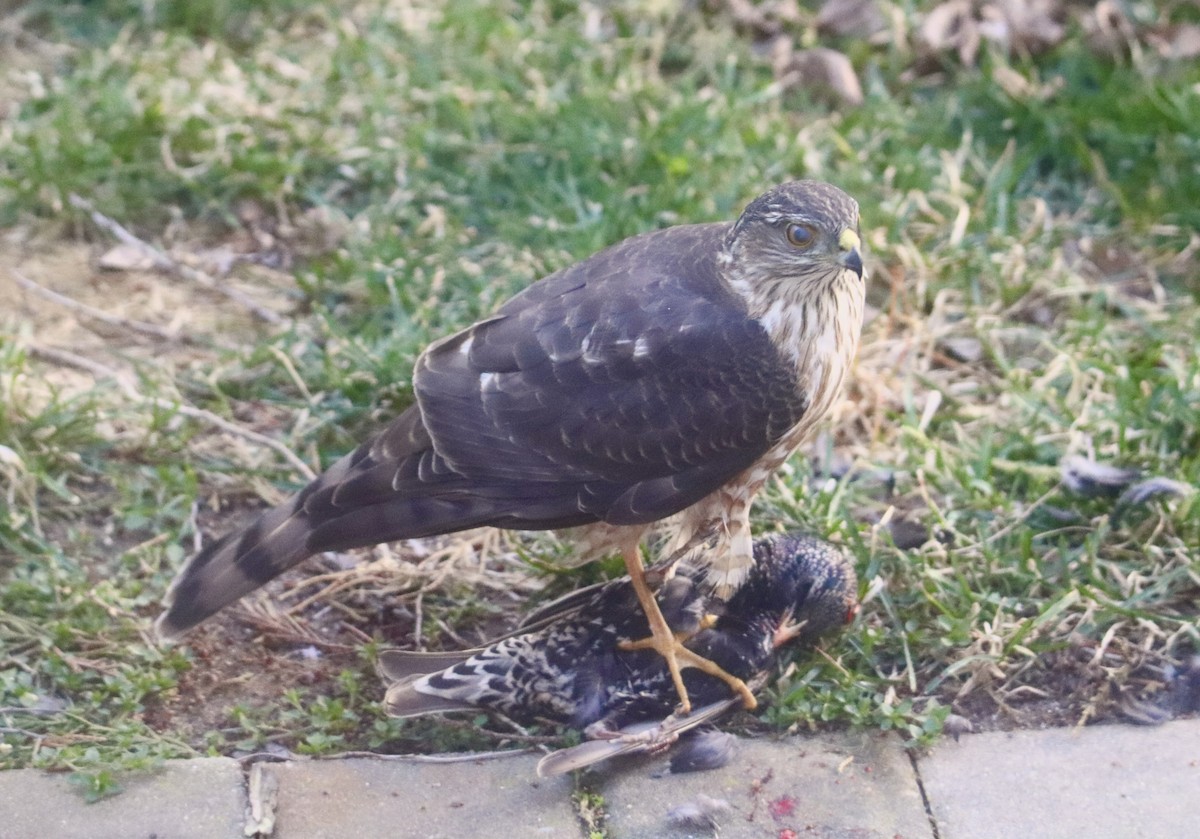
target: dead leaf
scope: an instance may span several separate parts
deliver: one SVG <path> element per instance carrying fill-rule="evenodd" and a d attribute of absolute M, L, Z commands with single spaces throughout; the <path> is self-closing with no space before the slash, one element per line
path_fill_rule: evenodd
<path fill-rule="evenodd" d="M 941 339 L 938 345 L 948 355 L 957 361 L 967 364 L 974 364 L 980 361 L 984 355 L 982 342 L 977 338 L 966 336 L 960 337 L 949 337 Z"/>
<path fill-rule="evenodd" d="M 179 261 L 191 264 L 195 267 L 214 277 L 224 277 L 228 276 L 239 256 L 227 245 L 219 245 L 212 248 L 203 248 L 190 255 L 173 254 Z"/>
<path fill-rule="evenodd" d="M 1164 58 L 1171 60 L 1188 60 L 1200 57 L 1200 25 L 1192 23 L 1182 23 L 1147 35 L 1147 42 Z"/>
<path fill-rule="evenodd" d="M 1060 43 L 1065 38 L 1066 30 L 1062 23 L 1063 17 L 1062 4 L 1056 0 L 997 0 L 982 7 L 979 29 L 982 36 L 998 45 L 1007 54 L 1015 54 L 1023 56 L 1037 55 Z"/>
<path fill-rule="evenodd" d="M 951 0 L 934 8 L 923 20 L 917 32 L 919 49 L 927 56 L 937 56 L 950 52 L 955 53 L 963 66 L 972 66 L 977 56 L 981 39 L 978 22 L 973 16 L 970 0 Z"/>
<path fill-rule="evenodd" d="M 1035 79 L 1030 79 L 1011 67 L 999 64 L 992 70 L 992 80 L 1013 99 L 1025 101 L 1029 100 L 1040 101 L 1047 101 L 1063 87 L 1065 80 L 1060 76 L 1056 76 L 1046 83 L 1041 83 Z"/>
<path fill-rule="evenodd" d="M 1124 241 L 1083 237 L 1077 240 L 1068 240 L 1063 247 L 1063 254 L 1071 268 L 1087 279 L 1103 284 L 1114 294 L 1147 301 L 1162 301 L 1164 293 L 1155 267 L 1144 254 Z"/>
<path fill-rule="evenodd" d="M 146 271 L 153 270 L 155 266 L 155 261 L 145 250 L 132 245 L 118 244 L 98 258 L 97 263 L 99 269 L 117 271 Z"/>
<path fill-rule="evenodd" d="M 826 0 L 819 10 L 815 21 L 818 32 L 838 36 L 853 36 L 861 38 L 867 38 L 886 28 L 886 21 L 879 7 L 878 0 Z"/>
<path fill-rule="evenodd" d="M 269 836 L 274 830 L 277 816 L 279 783 L 278 778 L 273 771 L 262 763 L 256 763 L 251 766 L 248 787 L 248 816 L 245 832 L 245 836 Z"/>
<path fill-rule="evenodd" d="M 1126 16 L 1119 3 L 1114 0 L 1100 0 L 1089 14 L 1084 14 L 1083 23 L 1088 45 L 1094 52 L 1114 58 L 1128 56 L 1136 39 L 1133 25 Z"/>
<path fill-rule="evenodd" d="M 776 67 L 778 81 L 784 90 L 803 88 L 814 97 L 824 99 L 834 104 L 861 105 L 864 99 L 863 91 L 849 58 L 838 51 L 826 48 L 814 48 L 793 53 Z"/>
<path fill-rule="evenodd" d="M 764 0 L 756 3 L 749 0 L 727 0 L 727 5 L 731 16 L 736 24 L 752 31 L 758 37 L 769 37 L 777 35 L 787 26 L 799 24 L 801 17 L 796 0 Z"/>

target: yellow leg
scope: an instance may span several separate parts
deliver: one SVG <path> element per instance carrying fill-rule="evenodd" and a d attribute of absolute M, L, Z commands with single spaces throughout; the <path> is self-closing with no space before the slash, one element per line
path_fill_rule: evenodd
<path fill-rule="evenodd" d="M 651 636 L 645 639 L 623 642 L 619 645 L 625 650 L 654 649 L 664 658 L 681 703 L 681 714 L 690 714 L 691 705 L 681 674 L 681 665 L 695 668 L 726 682 L 741 699 L 746 710 L 753 710 L 758 702 L 743 680 L 730 674 L 713 662 L 684 647 L 682 642 L 686 639 L 673 632 L 663 616 L 660 608 L 645 579 L 645 571 L 637 545 L 624 551 L 626 567 L 650 628 Z M 705 615 L 701 622 L 701 628 L 709 628 L 715 621 L 715 616 Z"/>
<path fill-rule="evenodd" d="M 741 697 L 745 710 L 754 710 L 757 706 L 757 701 L 753 693 L 743 680 L 730 674 L 712 661 L 701 656 L 689 649 L 681 647 L 677 652 L 678 657 L 682 660 L 684 667 L 693 667 L 726 682 L 735 693 Z"/>
<path fill-rule="evenodd" d="M 681 703 L 682 714 L 688 714 L 692 709 L 681 675 L 677 654 L 681 651 L 687 652 L 668 625 L 654 596 L 645 580 L 645 571 L 637 544 L 624 551 L 625 564 L 635 591 L 650 628 L 651 637 L 642 641 L 622 644 L 622 648 L 653 648 L 664 658 Z"/>

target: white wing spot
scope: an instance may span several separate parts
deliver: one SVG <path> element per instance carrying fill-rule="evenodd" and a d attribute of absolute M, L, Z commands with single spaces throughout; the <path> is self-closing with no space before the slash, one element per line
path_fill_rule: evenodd
<path fill-rule="evenodd" d="M 499 378 L 499 374 L 495 372 L 486 372 L 481 374 L 479 378 L 480 382 L 480 390 L 483 391 L 494 389 Z"/>
<path fill-rule="evenodd" d="M 464 357 L 468 356 L 474 340 L 473 335 L 467 337 L 465 341 L 460 346 L 458 353 Z"/>
<path fill-rule="evenodd" d="M 646 357 L 650 351 L 649 341 L 643 337 L 639 337 L 634 344 L 633 358 L 636 360 Z"/>
<path fill-rule="evenodd" d="M 593 353 L 591 350 L 591 339 L 596 329 L 594 328 L 581 342 L 582 358 L 585 363 L 592 364 L 602 363 L 604 359 L 601 353 Z"/>

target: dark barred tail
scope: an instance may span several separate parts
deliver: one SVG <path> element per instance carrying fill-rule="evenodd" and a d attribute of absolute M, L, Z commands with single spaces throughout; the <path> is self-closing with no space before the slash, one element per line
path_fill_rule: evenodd
<path fill-rule="evenodd" d="M 171 640 L 312 555 L 328 551 L 341 551 L 404 539 L 429 537 L 486 525 L 539 529 L 582 524 L 572 495 L 562 493 L 556 485 L 475 485 L 455 475 L 408 476 L 408 480 L 396 480 L 408 464 L 373 458 L 366 446 L 341 459 L 294 497 L 264 513 L 251 524 L 207 546 L 184 565 L 164 598 L 167 611 L 156 621 L 155 630 L 161 640 Z"/>
<path fill-rule="evenodd" d="M 316 553 L 347 550 L 395 540 L 436 535 L 488 524 L 507 511 L 506 504 L 488 499 L 454 498 L 412 498 L 348 509 L 325 502 L 322 477 L 286 503 L 265 512 L 254 523 L 209 545 L 184 565 L 164 599 L 168 609 L 154 625 L 160 640 L 172 639 Z"/>
<path fill-rule="evenodd" d="M 311 535 L 315 526 L 331 513 L 330 499 L 339 485 L 370 465 L 369 446 L 363 446 L 341 458 L 294 496 L 261 514 L 254 522 L 211 543 L 187 561 L 177 574 L 164 599 L 167 610 L 156 620 L 154 629 L 160 641 L 174 639 L 231 603 L 293 567 L 321 549 L 312 547 Z"/>
<path fill-rule="evenodd" d="M 313 552 L 307 547 L 311 526 L 302 508 L 303 496 L 299 495 L 265 512 L 251 525 L 210 544 L 185 564 L 168 590 L 165 600 L 168 609 L 155 622 L 155 630 L 160 640 L 171 640 L 201 622 L 221 609 L 307 558 Z"/>

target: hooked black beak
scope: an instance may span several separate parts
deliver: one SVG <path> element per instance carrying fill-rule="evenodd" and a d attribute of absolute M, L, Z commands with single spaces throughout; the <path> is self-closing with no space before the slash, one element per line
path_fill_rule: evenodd
<path fill-rule="evenodd" d="M 861 279 L 864 272 L 864 268 L 860 252 L 861 241 L 856 232 L 846 228 L 839 237 L 839 245 L 841 252 L 838 258 L 839 264 L 852 271 Z"/>

